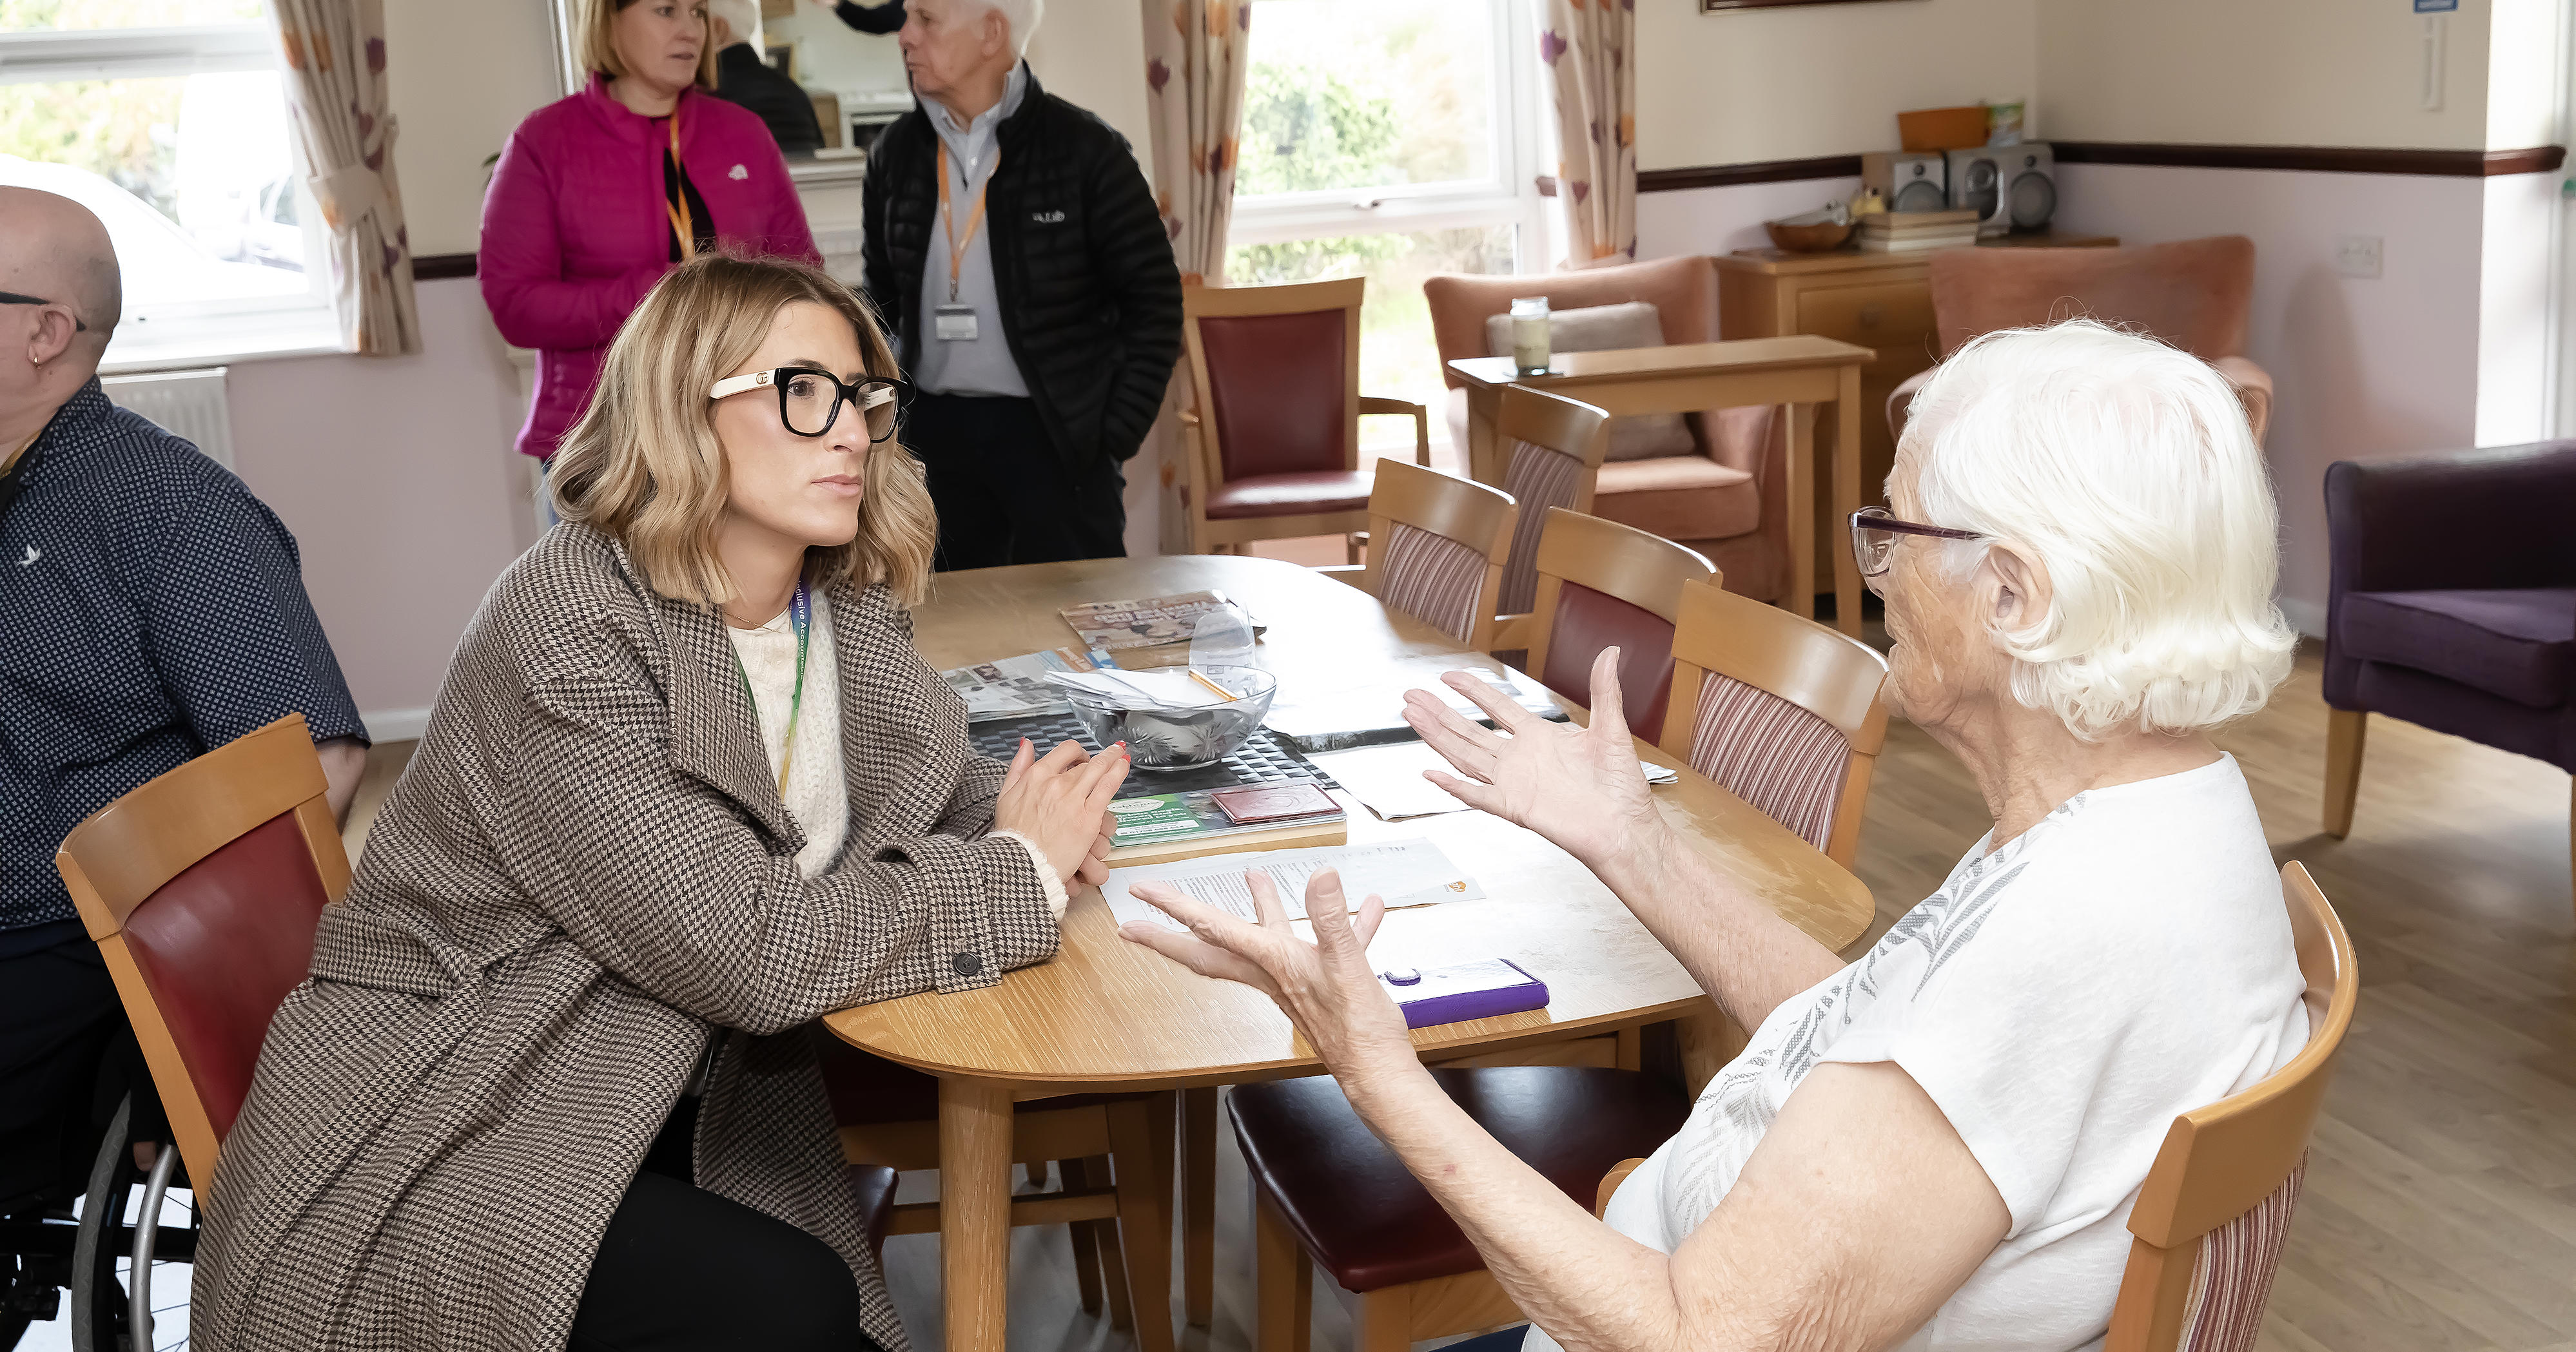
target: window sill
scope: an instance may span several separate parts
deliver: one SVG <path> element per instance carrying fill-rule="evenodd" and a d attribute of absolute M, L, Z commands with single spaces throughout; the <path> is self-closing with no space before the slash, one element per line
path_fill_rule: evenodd
<path fill-rule="evenodd" d="M 311 304 L 247 314 L 170 316 L 156 322 L 144 317 L 121 324 L 100 365 L 101 375 L 117 375 L 316 355 L 342 355 L 352 350 L 345 345 L 334 309 L 326 304 Z"/>

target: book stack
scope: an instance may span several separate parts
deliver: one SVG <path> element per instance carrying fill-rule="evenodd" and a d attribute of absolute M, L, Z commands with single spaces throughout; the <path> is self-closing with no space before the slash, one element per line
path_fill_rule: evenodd
<path fill-rule="evenodd" d="M 1908 252 L 1974 245 L 1978 235 L 1979 213 L 1971 208 L 1923 212 L 1885 212 L 1863 216 L 1855 233 L 1857 247 L 1863 252 Z"/>

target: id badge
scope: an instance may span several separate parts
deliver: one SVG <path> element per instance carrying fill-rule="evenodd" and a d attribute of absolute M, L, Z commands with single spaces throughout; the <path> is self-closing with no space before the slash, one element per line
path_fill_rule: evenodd
<path fill-rule="evenodd" d="M 942 341 L 975 341 L 978 336 L 978 319 L 975 307 L 961 304 L 949 304 L 936 307 L 934 321 L 935 337 Z"/>

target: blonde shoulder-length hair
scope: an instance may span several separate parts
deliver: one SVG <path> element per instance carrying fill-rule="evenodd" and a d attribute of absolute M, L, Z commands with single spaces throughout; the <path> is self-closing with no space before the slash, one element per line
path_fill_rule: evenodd
<path fill-rule="evenodd" d="M 716 534 L 728 497 L 727 462 L 713 427 L 709 389 L 754 354 L 782 308 L 801 302 L 837 310 L 852 325 L 868 373 L 892 378 L 898 369 L 893 353 L 866 306 L 847 286 L 806 264 L 709 253 L 676 267 L 648 293 L 609 347 L 591 404 L 560 444 L 552 463 L 551 494 L 563 520 L 586 523 L 622 541 L 649 586 L 662 595 L 691 603 L 721 605 L 736 591 L 716 551 Z M 806 574 L 817 584 L 882 584 L 905 606 L 917 603 L 926 589 L 936 534 L 936 515 L 913 456 L 892 440 L 872 448 L 866 459 L 857 535 L 848 545 L 810 550 Z"/>
<path fill-rule="evenodd" d="M 641 0 L 580 0 L 574 42 L 584 70 L 615 78 L 629 74 L 615 47 L 613 28 L 615 15 Z M 718 87 L 719 54 L 712 29 L 712 23 L 702 20 L 706 38 L 694 83 L 702 90 L 712 91 Z M 679 0 L 686 5 L 700 0 Z"/>

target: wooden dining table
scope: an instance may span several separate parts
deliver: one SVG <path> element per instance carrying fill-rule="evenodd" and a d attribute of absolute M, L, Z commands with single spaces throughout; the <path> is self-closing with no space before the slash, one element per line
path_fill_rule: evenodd
<path fill-rule="evenodd" d="M 938 1077 L 941 1265 L 948 1347 L 998 1350 L 1004 1346 L 1014 1102 L 1078 1093 L 1166 1091 L 1322 1073 L 1319 1059 L 1269 999 L 1248 987 L 1201 977 L 1120 936 L 1100 892 L 1079 886 L 1063 919 L 1059 954 L 974 992 L 918 995 L 842 1010 L 823 1021 L 841 1040 Z M 1474 810 L 1385 823 L 1345 796 L 1352 845 L 1426 837 L 1480 884 L 1485 897 L 1390 911 L 1370 949 L 1374 963 L 1426 967 L 1491 957 L 1510 957 L 1546 981 L 1551 1001 L 1544 1010 L 1414 1030 L 1413 1042 L 1431 1060 L 1633 1030 L 1712 1008 L 1688 974 L 1586 868 L 1536 834 Z M 1170 556 L 1007 567 L 937 575 L 929 601 L 913 612 L 917 648 L 938 669 L 1063 646 L 1074 638 L 1057 610 L 1071 604 L 1221 589 L 1266 628 L 1255 659 L 1278 677 L 1280 702 L 1337 692 L 1381 692 L 1392 710 L 1406 687 L 1431 684 L 1445 670 L 1499 671 L 1498 664 L 1344 583 L 1286 562 L 1244 556 Z M 1706 780 L 1690 774 L 1653 791 L 1658 810 L 1695 849 L 1818 941 L 1840 951 L 1863 933 L 1874 911 L 1864 884 L 1797 836 Z M 1120 654 L 1132 666 L 1178 659 L 1178 652 Z M 1637 742 L 1644 759 L 1675 764 L 1648 742 Z M 1130 777 L 1133 792 L 1152 792 L 1150 773 Z"/>

